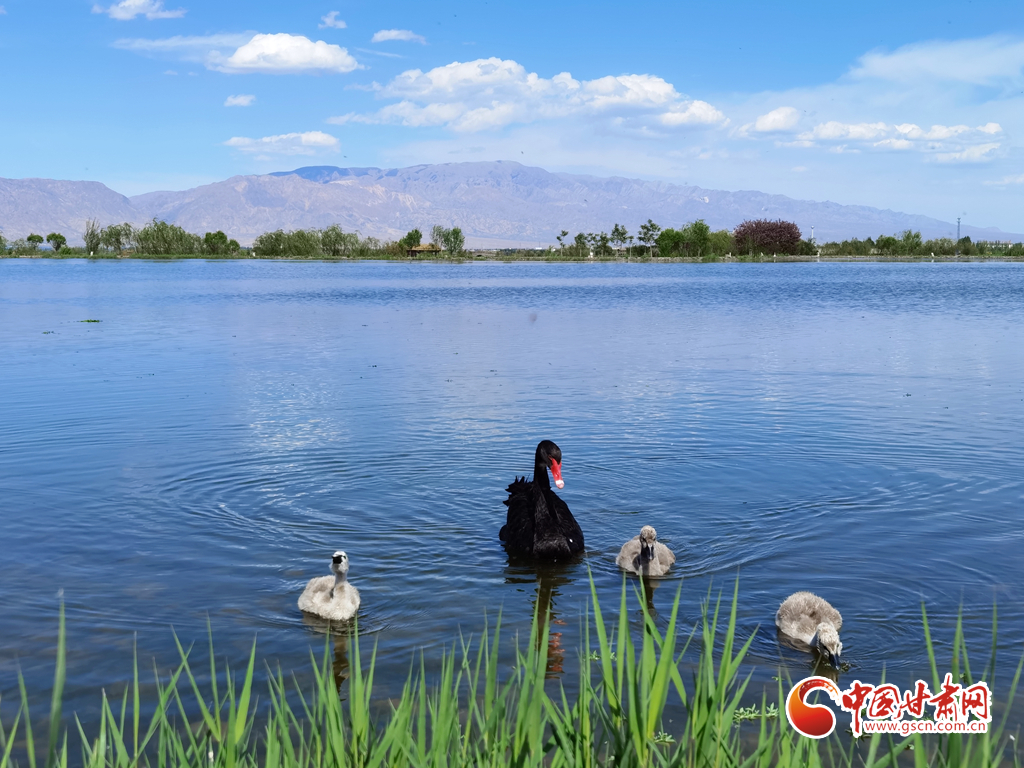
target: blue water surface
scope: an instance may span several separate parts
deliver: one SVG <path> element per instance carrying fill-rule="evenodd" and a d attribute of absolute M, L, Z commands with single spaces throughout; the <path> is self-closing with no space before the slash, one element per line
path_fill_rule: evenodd
<path fill-rule="evenodd" d="M 699 620 L 701 600 L 740 581 L 739 632 L 756 635 L 748 662 L 757 694 L 781 668 L 796 679 L 811 670 L 810 657 L 779 645 L 772 620 L 779 601 L 795 590 L 811 588 L 844 613 L 845 680 L 889 680 L 904 686 L 930 674 L 920 625 L 923 602 L 940 647 L 948 649 L 959 610 L 980 667 L 986 659 L 994 604 L 998 605 L 1001 666 L 1008 674 L 1024 645 L 1024 264 L 465 264 L 0 260 L 0 718 L 13 717 L 19 669 L 44 710 L 52 678 L 60 594 L 66 606 L 69 645 L 66 709 L 95 722 L 102 688 L 115 692 L 130 675 L 133 642 L 144 665 L 170 666 L 178 658 L 173 639 L 206 646 L 208 620 L 218 653 L 240 668 L 256 635 L 259 655 L 286 670 L 305 670 L 324 642 L 322 627 L 300 615 L 295 602 L 307 579 L 324 574 L 332 551 L 346 549 L 363 602 L 359 629 L 377 644 L 380 697 L 398 693 L 419 648 L 432 665 L 462 632 L 476 632 L 501 609 L 507 632 L 525 632 L 538 599 L 555 614 L 551 672 L 572 687 L 589 571 L 611 609 L 623 584 L 613 560 L 620 545 L 650 523 L 678 557 L 673 576 L 658 586 L 652 604 L 663 615 L 681 581 L 685 631 Z M 555 440 L 563 450 L 564 497 L 586 533 L 587 558 L 553 570 L 510 564 L 498 539 L 505 485 L 530 470 L 537 441 Z"/>

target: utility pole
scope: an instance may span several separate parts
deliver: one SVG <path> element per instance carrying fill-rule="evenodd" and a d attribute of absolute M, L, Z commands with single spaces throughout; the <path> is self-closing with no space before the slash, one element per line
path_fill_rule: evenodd
<path fill-rule="evenodd" d="M 955 254 L 958 258 L 959 254 L 959 244 L 961 236 L 961 228 L 960 230 L 961 217 L 957 217 L 957 239 L 955 251 Z"/>

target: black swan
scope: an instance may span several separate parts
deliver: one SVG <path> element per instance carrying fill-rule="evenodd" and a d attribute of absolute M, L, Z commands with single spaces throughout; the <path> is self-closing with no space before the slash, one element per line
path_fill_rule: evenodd
<path fill-rule="evenodd" d="M 503 503 L 508 507 L 507 521 L 499 533 L 499 538 L 505 542 L 506 550 L 510 555 L 527 556 L 545 560 L 565 559 L 584 550 L 584 535 L 565 502 L 556 495 L 549 485 L 548 467 L 558 488 L 565 486 L 561 474 L 561 451 L 553 441 L 545 440 L 537 444 L 533 482 L 518 477 L 506 488 L 510 496 Z"/>

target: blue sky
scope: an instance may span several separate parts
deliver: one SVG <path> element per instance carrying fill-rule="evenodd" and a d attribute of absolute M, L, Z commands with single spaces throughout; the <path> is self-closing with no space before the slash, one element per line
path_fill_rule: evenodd
<path fill-rule="evenodd" d="M 1024 232 L 1024 4 L 1017 2 L 708 3 L 396 2 L 197 2 L 193 0 L 114 0 L 70 2 L 0 0 L 0 176 L 96 179 L 125 194 L 190 187 L 232 176 L 320 164 L 387 167 L 480 160 L 514 160 L 552 170 L 658 179 L 720 189 L 755 189 L 803 198 L 877 206 Z"/>

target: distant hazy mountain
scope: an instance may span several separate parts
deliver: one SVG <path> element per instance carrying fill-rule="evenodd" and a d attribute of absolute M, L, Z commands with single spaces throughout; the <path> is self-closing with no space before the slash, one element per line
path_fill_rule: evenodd
<path fill-rule="evenodd" d="M 24 237 L 33 232 L 43 235 L 56 231 L 65 234 L 69 241 L 81 243 L 86 219 L 93 219 L 105 223 L 131 221 L 137 219 L 137 213 L 129 199 L 98 182 L 39 179 L 22 179 L 16 180 L 0 178 L 0 232 L 9 240 Z"/>
<path fill-rule="evenodd" d="M 322 227 L 335 223 L 365 235 L 393 240 L 415 226 L 425 233 L 435 224 L 461 227 L 471 247 L 552 245 L 560 231 L 609 231 L 614 223 L 624 224 L 633 234 L 649 217 L 664 227 L 679 226 L 701 217 L 714 229 L 731 228 L 750 217 L 794 220 L 808 236 L 812 224 L 818 241 L 920 230 L 925 238 L 955 235 L 955 225 L 928 217 L 868 207 L 799 200 L 755 191 L 730 192 L 618 177 L 603 178 L 550 172 L 508 161 L 415 166 L 402 169 L 311 167 L 259 176 L 242 176 L 180 192 L 157 192 L 126 198 L 97 183 L 42 180 L 0 180 L 0 226 L 9 240 L 33 232 L 62 231 L 71 241 L 80 240 L 86 218 L 97 218 L 102 225 L 123 221 L 141 224 L 156 217 L 199 233 L 220 229 L 247 245 L 265 230 Z M 964 226 L 963 233 L 975 239 L 1024 240 L 1024 235 Z"/>

